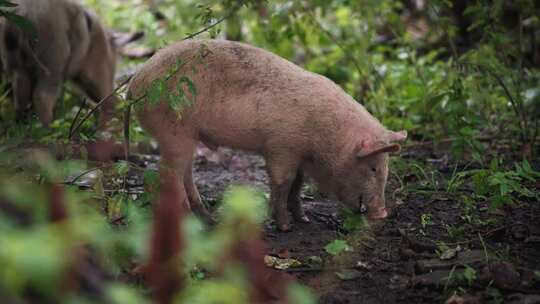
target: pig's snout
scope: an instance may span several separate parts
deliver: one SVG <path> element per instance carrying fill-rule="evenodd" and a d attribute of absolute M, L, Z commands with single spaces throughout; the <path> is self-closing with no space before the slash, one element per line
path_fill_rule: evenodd
<path fill-rule="evenodd" d="M 379 197 L 374 197 L 368 202 L 367 206 L 368 210 L 368 217 L 372 219 L 382 219 L 387 217 L 388 215 L 385 205 L 384 199 L 383 199 Z"/>

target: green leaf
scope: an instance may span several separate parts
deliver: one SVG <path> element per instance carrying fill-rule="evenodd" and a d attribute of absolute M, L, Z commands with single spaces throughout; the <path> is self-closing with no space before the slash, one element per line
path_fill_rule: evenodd
<path fill-rule="evenodd" d="M 4 10 L 3 14 L 7 20 L 13 23 L 23 30 L 25 32 L 28 34 L 32 35 L 34 38 L 36 35 L 36 30 L 34 26 L 29 20 L 25 18 L 10 12 L 5 12 Z"/>
<path fill-rule="evenodd" d="M 325 251 L 330 254 L 334 256 L 346 251 L 352 251 L 352 249 L 347 243 L 345 240 L 341 240 L 337 239 L 335 240 L 324 247 Z"/>
<path fill-rule="evenodd" d="M 112 197 L 107 200 L 107 204 L 108 218 L 111 220 L 115 220 L 122 217 L 126 208 L 126 196 L 122 194 L 120 194 Z"/>
<path fill-rule="evenodd" d="M 189 105 L 189 101 L 186 98 L 182 90 L 180 92 L 176 94 L 172 93 L 171 92 L 168 96 L 168 103 L 171 108 L 175 110 L 180 110 L 186 106 L 187 105 Z"/>
<path fill-rule="evenodd" d="M 107 292 L 109 296 L 112 301 L 111 303 L 120 304 L 120 303 L 125 304 L 131 304 L 148 303 L 148 302 L 139 291 L 134 288 L 129 286 L 117 283 L 109 285 Z"/>
<path fill-rule="evenodd" d="M 154 80 L 153 80 L 147 92 L 147 96 L 150 104 L 155 105 L 156 105 L 162 100 L 163 96 L 167 90 L 166 82 L 164 80 L 160 79 L 156 79 Z"/>
<path fill-rule="evenodd" d="M 463 272 L 463 276 L 464 278 L 467 282 L 469 286 L 473 284 L 477 277 L 477 273 L 476 270 L 468 266 L 465 266 L 465 268 Z"/>
<path fill-rule="evenodd" d="M 188 90 L 193 97 L 197 96 L 197 90 L 195 85 L 191 79 L 186 76 L 182 76 L 179 80 L 178 85 L 181 88 L 183 83 L 187 84 Z"/>
<path fill-rule="evenodd" d="M 343 228 L 348 231 L 352 231 L 360 229 L 367 226 L 368 224 L 367 220 L 366 219 L 363 215 L 355 213 L 353 215 L 352 213 L 346 215 L 343 224 Z"/>
<path fill-rule="evenodd" d="M 119 161 L 119 162 L 115 164 L 114 169 L 116 173 L 117 174 L 123 176 L 127 175 L 129 171 L 130 167 L 129 163 L 126 161 Z"/>
<path fill-rule="evenodd" d="M 9 1 L 5 0 L 0 0 L 0 6 L 5 7 L 14 7 L 18 6 L 18 5 Z"/>
<path fill-rule="evenodd" d="M 159 187 L 160 183 L 159 174 L 157 171 L 151 170 L 145 170 L 143 173 L 143 179 L 145 192 L 156 193 L 159 191 Z"/>
<path fill-rule="evenodd" d="M 289 301 L 289 303 L 300 304 L 315 304 L 317 303 L 316 299 L 308 288 L 298 284 L 290 284 L 288 287 L 287 294 L 287 298 Z"/>
<path fill-rule="evenodd" d="M 354 269 L 345 269 L 339 272 L 336 272 L 336 274 L 339 278 L 340 279 L 345 281 L 358 279 L 359 278 L 362 276 L 362 272 L 359 271 Z"/>

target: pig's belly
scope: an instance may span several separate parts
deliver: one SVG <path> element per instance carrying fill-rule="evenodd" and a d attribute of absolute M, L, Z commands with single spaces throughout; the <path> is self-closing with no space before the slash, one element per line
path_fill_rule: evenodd
<path fill-rule="evenodd" d="M 264 145 L 265 137 L 259 129 L 254 117 L 239 117 L 236 115 L 223 115 L 224 113 L 200 125 L 198 129 L 199 139 L 206 145 L 211 148 L 222 146 L 238 149 L 253 151 L 261 151 Z"/>
<path fill-rule="evenodd" d="M 261 127 L 261 123 L 265 118 L 261 116 L 257 102 L 258 98 L 250 98 L 250 96 L 237 96 L 233 98 L 225 98 L 221 100 L 215 100 L 200 107 L 195 115 L 194 120 L 198 126 L 199 137 L 201 141 L 210 147 L 215 146 L 224 146 L 238 149 L 256 151 L 262 151 L 266 138 L 264 130 Z"/>
<path fill-rule="evenodd" d="M 264 141 L 256 133 L 249 130 L 237 130 L 231 129 L 227 131 L 220 130 L 219 132 L 205 131 L 207 132 L 201 132 L 199 137 L 200 141 L 210 148 L 214 149 L 220 146 L 225 147 L 258 152 L 262 151 Z"/>

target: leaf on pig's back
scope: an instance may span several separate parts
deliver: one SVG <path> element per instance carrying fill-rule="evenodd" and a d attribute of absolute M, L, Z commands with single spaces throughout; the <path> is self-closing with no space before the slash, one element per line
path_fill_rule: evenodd
<path fill-rule="evenodd" d="M 163 94 L 167 92 L 167 89 L 166 82 L 161 79 L 156 79 L 152 81 L 152 82 L 146 93 L 147 97 L 148 100 L 151 105 L 157 105 L 161 100 L 163 96 Z"/>

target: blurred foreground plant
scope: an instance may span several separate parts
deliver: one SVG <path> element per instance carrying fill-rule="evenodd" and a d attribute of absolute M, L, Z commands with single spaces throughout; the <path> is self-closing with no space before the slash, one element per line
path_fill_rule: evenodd
<path fill-rule="evenodd" d="M 0 181 L 0 265 L 0 296 L 8 302 L 51 303 L 281 303 L 315 303 L 314 299 L 306 289 L 294 283 L 287 275 L 268 268 L 262 263 L 266 248 L 260 238 L 261 224 L 266 217 L 266 205 L 262 195 L 247 188 L 233 188 L 226 193 L 221 213 L 223 218 L 214 229 L 208 231 L 200 221 L 183 209 L 183 194 L 178 192 L 174 175 L 162 174 L 158 200 L 154 205 L 154 219 L 153 229 L 136 208 L 128 208 L 126 225 L 116 226 L 107 222 L 103 209 L 95 206 L 103 203 L 102 197 L 98 201 L 89 193 L 63 182 L 66 176 L 76 167 L 64 162 L 57 162 L 39 153 L 23 161 L 26 167 L 22 170 L 13 165 L 17 158 L 0 155 L 0 168 L 4 169 Z M 148 279 L 147 284 L 137 279 L 141 273 Z"/>

